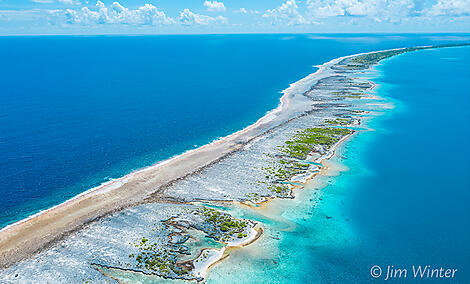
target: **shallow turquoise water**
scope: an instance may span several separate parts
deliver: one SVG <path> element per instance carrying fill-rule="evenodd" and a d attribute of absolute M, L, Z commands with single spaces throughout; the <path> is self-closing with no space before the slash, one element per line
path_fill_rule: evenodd
<path fill-rule="evenodd" d="M 470 47 L 421 51 L 405 54 L 387 60 L 377 67 L 381 74 L 375 81 L 379 83 L 378 94 L 396 107 L 369 121 L 368 126 L 376 130 L 361 133 L 343 146 L 334 160 L 345 170 L 335 177 L 320 177 L 325 186 L 321 191 L 304 189 L 294 201 L 280 201 L 273 204 L 280 213 L 268 219 L 253 212 L 239 210 L 238 215 L 254 218 L 266 224 L 266 233 L 258 242 L 246 248 L 233 252 L 230 258 L 215 267 L 209 276 L 207 283 L 355 283 L 380 282 L 385 281 L 387 266 L 408 270 L 407 278 L 393 279 L 395 283 L 414 282 L 412 267 L 417 265 L 457 269 L 453 283 L 470 283 L 470 155 L 470 82 Z M 371 277 L 370 270 L 375 265 L 381 266 L 383 274 L 376 279 Z"/>
<path fill-rule="evenodd" d="M 279 213 L 265 216 L 247 209 L 230 208 L 234 215 L 260 221 L 267 229 L 262 239 L 247 248 L 233 251 L 230 258 L 215 267 L 209 275 L 207 283 L 363 283 L 371 280 L 370 267 L 376 265 L 410 269 L 411 265 L 431 265 L 435 267 L 457 268 L 457 282 L 469 283 L 470 249 L 470 146 L 470 55 L 469 48 L 448 48 L 405 54 L 388 60 L 378 67 L 381 75 L 375 80 L 381 84 L 378 93 L 396 106 L 368 123 L 375 131 L 361 133 L 344 145 L 335 161 L 345 170 L 338 176 L 320 178 L 326 187 L 321 190 L 303 190 L 297 199 L 273 203 Z M 249 60 L 253 66 L 273 70 L 282 64 L 287 73 L 263 73 L 263 85 L 257 76 L 238 85 L 246 76 L 244 62 L 231 58 L 233 76 L 240 79 L 227 87 L 226 81 L 210 78 L 204 83 L 199 78 L 190 78 L 186 82 L 203 94 L 208 85 L 212 87 L 202 101 L 184 88 L 178 90 L 178 95 L 184 95 L 187 104 L 214 102 L 209 108 L 219 110 L 214 113 L 198 107 L 191 113 L 169 107 L 182 99 L 177 96 L 165 96 L 162 90 L 174 85 L 142 84 L 138 99 L 133 98 L 134 83 L 146 81 L 137 75 L 125 84 L 127 91 L 118 84 L 112 87 L 119 93 L 105 92 L 116 74 L 111 74 L 97 90 L 91 90 L 85 97 L 79 92 L 64 98 L 60 88 L 49 94 L 45 88 L 36 97 L 17 91 L 10 93 L 2 92 L 0 108 L 0 155 L 2 206 L 0 217 L 0 226 L 57 203 L 103 181 L 107 175 L 115 177 L 132 169 L 172 155 L 243 127 L 277 104 L 278 90 L 312 71 L 310 64 L 319 64 L 332 58 L 355 52 L 432 42 L 418 36 L 399 41 L 377 37 L 376 46 L 347 37 L 319 42 L 302 36 L 287 44 L 280 34 L 261 38 L 241 38 L 194 37 L 192 43 L 204 51 L 207 45 L 226 46 L 236 41 L 245 49 L 253 41 L 260 44 L 255 48 L 259 56 L 267 47 L 276 49 L 263 59 L 268 66 Z M 297 55 L 272 63 L 270 58 L 296 46 L 301 55 L 310 54 L 308 59 Z M 165 98 L 165 118 L 179 118 L 186 115 L 194 119 L 172 120 L 153 115 Z M 217 57 L 207 53 L 213 65 L 203 66 L 214 73 L 221 73 L 211 67 L 220 66 Z M 2 86 L 2 91 L 13 89 L 22 80 L 17 78 Z M 55 86 L 56 79 L 41 75 L 37 80 Z M 190 134 L 175 129 L 188 129 L 192 123 L 198 124 Z M 247 108 L 245 101 L 254 97 L 260 99 Z M 222 88 L 231 96 L 218 97 Z M 33 81 L 25 86 L 37 92 Z M 192 41 L 176 37 L 173 44 L 178 45 L 178 40 Z M 227 115 L 227 108 L 238 114 Z M 223 49 L 214 47 L 214 51 L 225 53 Z M 158 39 L 149 46 L 158 47 Z M 96 39 L 98 45 L 109 44 Z M 165 74 L 173 78 L 177 72 Z M 95 84 L 101 79 L 92 77 Z M 246 55 L 240 51 L 238 59 Z M 64 80 L 64 87 L 71 88 Z"/>
<path fill-rule="evenodd" d="M 62 202 L 111 178 L 118 178 L 136 169 L 150 165 L 239 130 L 253 123 L 279 103 L 280 92 L 294 82 L 313 72 L 316 65 L 347 54 L 398 47 L 456 42 L 469 39 L 469 35 L 361 35 L 210 35 L 176 36 L 72 36 L 0 37 L 0 158 L 0 227 Z"/>

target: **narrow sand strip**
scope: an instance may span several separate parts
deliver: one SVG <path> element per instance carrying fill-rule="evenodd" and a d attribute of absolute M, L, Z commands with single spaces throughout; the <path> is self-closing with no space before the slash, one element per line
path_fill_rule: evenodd
<path fill-rule="evenodd" d="M 212 249 L 206 248 L 202 250 L 200 254 L 193 263 L 194 265 L 193 273 L 196 277 L 200 277 L 205 279 L 210 268 L 227 257 L 228 257 L 227 251 L 231 248 L 238 247 L 243 247 L 247 246 L 251 244 L 261 237 L 264 230 L 257 225 L 251 228 L 249 233 L 246 237 L 228 242 L 226 247 L 219 249 Z"/>
<path fill-rule="evenodd" d="M 330 67 L 346 58 L 361 55 L 366 53 L 336 58 L 320 66 L 316 72 L 293 84 L 283 92 L 279 106 L 275 109 L 269 112 L 254 124 L 242 130 L 194 150 L 189 151 L 170 159 L 147 168 L 142 169 L 87 191 L 61 204 L 6 227 L 0 231 L 0 268 L 6 267 L 35 253 L 54 241 L 81 227 L 91 221 L 121 209 L 141 203 L 151 196 L 159 193 L 162 187 L 174 181 L 185 177 L 220 160 L 227 155 L 239 149 L 246 143 L 286 120 L 293 111 L 289 104 L 293 96 L 303 93 L 318 80 L 330 76 L 333 72 Z"/>

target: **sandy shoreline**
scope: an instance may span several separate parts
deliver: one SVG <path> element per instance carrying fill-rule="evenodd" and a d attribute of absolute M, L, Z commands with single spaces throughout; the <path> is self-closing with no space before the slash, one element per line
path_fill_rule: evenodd
<path fill-rule="evenodd" d="M 204 251 L 211 251 L 212 255 L 206 258 L 199 263 L 195 263 L 195 267 L 193 271 L 194 275 L 205 279 L 209 270 L 213 267 L 218 263 L 222 261 L 229 256 L 229 252 L 231 249 L 245 247 L 253 243 L 261 237 L 263 233 L 263 229 L 257 224 L 250 230 L 250 234 L 245 238 L 238 241 L 234 241 L 227 243 L 225 247 L 221 249 L 203 248 L 200 253 L 195 259 L 195 260 L 200 258 Z"/>
<path fill-rule="evenodd" d="M 284 91 L 277 108 L 269 112 L 255 123 L 242 130 L 196 149 L 191 150 L 155 165 L 136 171 L 118 179 L 110 181 L 98 187 L 89 190 L 61 204 L 3 228 L 0 232 L 0 268 L 5 268 L 22 259 L 26 258 L 69 233 L 98 218 L 127 207 L 141 203 L 152 196 L 159 193 L 162 187 L 176 180 L 183 178 L 216 162 L 239 149 L 245 144 L 275 126 L 285 121 L 288 116 L 290 106 L 291 96 L 304 92 L 317 80 L 329 76 L 331 72 L 330 67 L 345 59 L 368 53 L 363 53 L 337 58 L 321 65 L 316 72 L 291 85 Z"/>

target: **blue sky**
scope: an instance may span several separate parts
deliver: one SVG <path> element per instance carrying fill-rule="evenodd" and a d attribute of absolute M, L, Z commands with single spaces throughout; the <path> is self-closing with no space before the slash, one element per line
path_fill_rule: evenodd
<path fill-rule="evenodd" d="M 439 32 L 470 32 L 470 0 L 269 0 L 223 0 L 219 1 L 179 0 L 126 0 L 112 1 L 102 0 L 98 1 L 86 0 L 0 0 L 0 35 L 39 34 L 155 34 L 220 33 L 274 33 L 278 32 L 295 33 L 350 33 L 355 32 L 378 33 Z"/>

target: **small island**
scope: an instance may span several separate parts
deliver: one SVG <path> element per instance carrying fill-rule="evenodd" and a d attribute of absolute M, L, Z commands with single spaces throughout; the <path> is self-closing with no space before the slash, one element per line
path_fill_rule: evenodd
<path fill-rule="evenodd" d="M 445 45 L 394 49 L 342 57 L 323 64 L 318 71 L 285 89 L 279 106 L 257 122 L 243 130 L 159 164 L 132 173 L 4 230 L 0 233 L 2 246 L 6 247 L 0 258 L 0 265 L 15 274 L 27 268 L 30 261 L 39 263 L 68 248 L 76 248 L 80 253 L 71 268 L 89 269 L 103 277 L 119 280 L 126 274 L 141 274 L 151 277 L 203 281 L 211 267 L 229 255 L 228 248 L 246 246 L 263 237 L 263 223 L 233 215 L 224 208 L 225 204 L 248 206 L 255 210 L 274 199 L 291 199 L 312 179 L 328 168 L 326 161 L 332 157 L 339 145 L 360 131 L 363 119 L 369 119 L 386 107 L 373 90 L 375 83 L 366 78 L 369 71 L 382 60 L 407 52 L 449 46 Z M 85 242 L 86 250 L 81 249 Z"/>

